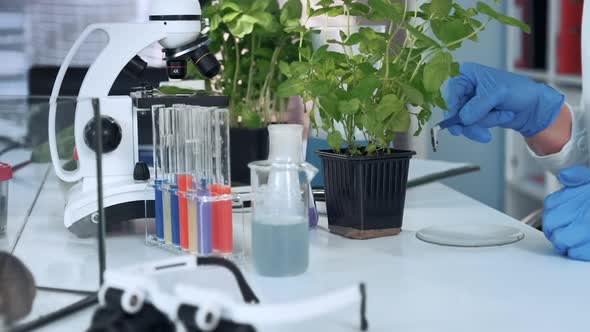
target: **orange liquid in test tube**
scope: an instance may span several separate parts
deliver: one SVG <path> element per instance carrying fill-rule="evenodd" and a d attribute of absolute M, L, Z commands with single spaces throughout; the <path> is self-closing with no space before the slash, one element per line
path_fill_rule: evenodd
<path fill-rule="evenodd" d="M 233 250 L 233 236 L 232 213 L 232 200 L 213 202 L 213 220 L 212 225 L 213 241 L 212 245 L 214 250 L 221 253 L 231 253 Z M 220 185 L 211 185 L 210 189 L 212 196 L 231 195 L 231 187 Z"/>
<path fill-rule="evenodd" d="M 179 208 L 180 230 L 180 243 L 182 248 L 188 250 L 189 248 L 189 222 L 187 202 L 187 198 L 179 195 Z M 192 180 L 192 176 L 185 174 L 183 175 L 178 175 L 178 186 L 179 192 L 185 193 L 191 188 Z"/>

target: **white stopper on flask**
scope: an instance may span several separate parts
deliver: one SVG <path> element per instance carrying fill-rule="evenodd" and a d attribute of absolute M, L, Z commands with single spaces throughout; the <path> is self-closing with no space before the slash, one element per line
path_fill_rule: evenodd
<path fill-rule="evenodd" d="M 270 146 L 269 149 L 269 155 L 268 160 L 273 161 L 290 162 L 299 163 L 303 162 L 303 152 L 302 148 L 303 126 L 295 124 L 281 124 L 279 125 L 272 125 L 268 126 Z"/>

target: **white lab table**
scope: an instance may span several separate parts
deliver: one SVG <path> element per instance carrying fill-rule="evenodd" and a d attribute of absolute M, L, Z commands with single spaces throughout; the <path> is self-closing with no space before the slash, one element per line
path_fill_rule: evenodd
<path fill-rule="evenodd" d="M 272 303 L 301 299 L 364 281 L 367 285 L 370 331 L 435 331 L 439 332 L 484 331 L 580 331 L 588 329 L 587 311 L 590 298 L 590 263 L 572 261 L 556 255 L 542 233 L 441 184 L 435 183 L 408 190 L 403 230 L 400 236 L 361 241 L 345 239 L 325 231 L 326 218 L 322 216 L 319 227 L 311 231 L 311 254 L 309 271 L 299 277 L 276 279 L 259 277 L 246 268 L 246 277 L 263 303 Z M 50 172 L 14 251 L 33 271 L 38 285 L 78 289 L 96 289 L 96 240 L 78 240 L 62 226 L 63 200 L 56 177 Z M 455 248 L 438 246 L 422 242 L 415 237 L 416 231 L 434 224 L 451 225 L 464 222 L 504 224 L 521 228 L 525 234 L 524 240 L 512 245 L 489 248 Z M 170 256 L 167 252 L 143 244 L 143 232 L 138 232 L 133 236 L 110 237 L 107 241 L 108 264 L 112 267 Z M 352 307 L 318 320 L 286 326 L 262 328 L 265 331 L 356 331 L 359 325 L 358 307 Z M 89 327 L 92 310 L 86 310 L 41 329 L 41 331 L 79 331 Z M 58 308 L 57 304 L 71 303 L 82 296 L 40 292 L 32 317 Z"/>

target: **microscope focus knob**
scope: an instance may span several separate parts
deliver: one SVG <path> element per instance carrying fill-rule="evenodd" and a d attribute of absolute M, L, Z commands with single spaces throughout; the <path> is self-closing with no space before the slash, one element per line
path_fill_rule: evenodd
<path fill-rule="evenodd" d="M 120 126 L 113 118 L 106 116 L 101 117 L 102 134 L 102 147 L 103 153 L 108 153 L 113 151 L 120 145 L 122 138 L 122 131 Z M 95 151 L 97 137 L 96 124 L 94 119 L 87 123 L 84 129 L 84 140 L 86 144 L 91 150 Z"/>
<path fill-rule="evenodd" d="M 141 161 L 135 164 L 134 170 L 133 177 L 135 181 L 146 181 L 150 179 L 150 172 L 148 166 L 145 162 Z"/>

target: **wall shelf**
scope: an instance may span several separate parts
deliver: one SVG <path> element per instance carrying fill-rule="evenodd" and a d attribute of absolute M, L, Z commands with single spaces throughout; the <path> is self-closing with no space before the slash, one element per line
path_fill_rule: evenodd
<path fill-rule="evenodd" d="M 582 86 L 582 77 L 579 75 L 557 75 L 554 80 L 558 85 L 567 85 L 576 86 L 581 88 Z"/>
<path fill-rule="evenodd" d="M 547 70 L 535 69 L 528 69 L 516 68 L 512 71 L 518 74 L 527 76 L 534 80 L 546 82 L 550 80 L 550 75 L 548 71 Z"/>
<path fill-rule="evenodd" d="M 521 218 L 531 212 L 543 206 L 543 199 L 549 194 L 559 189 L 560 185 L 553 175 L 545 172 L 543 184 L 530 180 L 530 174 L 543 174 L 543 170 L 537 161 L 531 156 L 523 139 L 518 133 L 508 130 L 506 134 L 505 147 L 505 174 L 506 184 L 505 207 L 506 213 L 516 218 Z M 553 0 L 548 0 L 546 60 L 547 69 L 528 69 L 518 68 L 514 65 L 521 52 L 520 37 L 520 31 L 514 28 L 509 28 L 507 37 L 506 60 L 508 70 L 529 77 L 534 80 L 543 82 L 556 88 L 566 95 L 567 102 L 571 105 L 579 105 L 581 101 L 581 95 L 582 79 L 580 75 L 567 75 L 559 74 L 557 70 L 558 57 L 557 59 L 557 42 L 560 28 L 561 10 L 561 1 Z M 508 0 L 508 15 L 520 17 L 521 10 L 516 4 L 517 0 Z"/>

